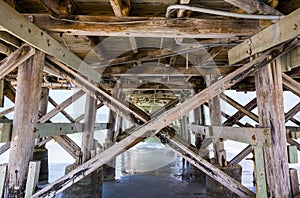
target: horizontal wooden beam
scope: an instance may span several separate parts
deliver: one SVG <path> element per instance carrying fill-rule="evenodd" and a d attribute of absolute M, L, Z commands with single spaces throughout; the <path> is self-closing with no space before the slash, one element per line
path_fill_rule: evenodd
<path fill-rule="evenodd" d="M 189 129 L 196 133 L 199 133 L 203 135 L 208 138 L 219 138 L 228 139 L 236 141 L 250 144 L 254 146 L 267 146 L 271 145 L 271 141 L 270 130 L 267 128 L 257 128 L 239 127 L 235 127 L 213 126 L 209 126 L 193 125 L 193 124 L 189 126 Z"/>
<path fill-rule="evenodd" d="M 108 67 L 96 69 L 96 70 L 100 72 L 103 71 L 102 76 L 105 77 L 148 77 L 146 76 L 153 77 L 151 76 L 159 77 L 157 76 L 166 77 L 172 77 L 195 76 L 202 76 L 210 74 L 226 75 L 238 68 L 238 67 L 225 66 L 223 67 L 211 66 L 203 67 L 199 66 L 199 67 L 195 66 L 183 67 L 170 67 L 156 66 L 157 64 L 152 64 L 148 63 L 144 65 L 144 64 L 140 67 L 136 67 L 116 66 Z"/>
<path fill-rule="evenodd" d="M 36 128 L 36 138 L 43 138 L 49 136 L 57 136 L 76 133 L 80 133 L 83 132 L 83 124 L 81 123 L 39 123 Z M 0 123 L 0 143 L 3 142 L 10 142 L 11 133 L 12 127 L 12 123 Z M 106 123 L 95 123 L 94 131 L 95 130 L 104 130 L 108 128 L 108 124 Z"/>
<path fill-rule="evenodd" d="M 39 14 L 31 14 L 34 19 L 34 23 L 42 29 L 52 32 L 64 32 L 68 34 L 94 36 L 110 36 L 133 37 L 148 37 L 181 38 L 185 37 L 192 38 L 231 38 L 237 36 L 249 36 L 258 32 L 263 28 L 259 26 L 258 21 L 250 20 L 226 20 L 204 19 L 189 18 L 181 19 L 168 19 L 161 17 L 125 17 L 95 16 L 84 16 L 82 15 L 72 16 L 67 19 L 63 19 L 51 17 L 49 15 Z"/>
<path fill-rule="evenodd" d="M 276 23 L 266 28 L 260 32 L 246 40 L 242 43 L 228 51 L 229 64 L 234 64 L 253 55 L 266 50 L 281 43 L 299 36 L 300 32 L 300 8 L 298 9 L 282 19 Z"/>
<path fill-rule="evenodd" d="M 3 1 L 0 1 L 0 25 L 9 33 L 30 45 L 39 50 L 49 55 L 54 57 L 68 66 L 86 76 L 90 79 L 97 82 L 100 78 L 99 74 L 94 70 L 86 63 L 49 35 L 47 32 L 41 29 L 27 19 Z"/>
<path fill-rule="evenodd" d="M 266 52 L 262 55 L 253 60 L 242 67 L 222 78 L 213 84 L 186 101 L 165 112 L 161 115 L 150 120 L 141 126 L 136 128 L 133 133 L 118 143 L 112 146 L 72 171 L 46 187 L 32 196 L 33 198 L 53 196 L 75 183 L 105 164 L 121 153 L 145 139 L 158 133 L 163 128 L 195 108 L 201 105 L 208 100 L 221 93 L 254 72 L 258 68 L 262 67 L 281 55 L 288 52 L 298 42 L 293 42 L 291 43 L 277 46 Z M 226 183 L 221 183 L 230 189 L 234 191 L 241 196 L 249 196 L 249 190 L 242 188 L 237 189 Z M 274 54 L 274 50 L 279 53 Z"/>

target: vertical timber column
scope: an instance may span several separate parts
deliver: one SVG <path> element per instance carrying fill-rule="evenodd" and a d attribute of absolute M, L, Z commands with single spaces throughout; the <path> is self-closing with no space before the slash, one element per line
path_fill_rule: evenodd
<path fill-rule="evenodd" d="M 94 146 L 94 129 L 96 114 L 96 108 L 97 102 L 94 98 L 87 94 L 86 99 L 85 113 L 84 122 L 84 130 L 82 138 L 82 150 L 83 156 L 82 163 L 86 162 L 88 160 L 91 158 L 91 150 L 95 149 Z"/>
<path fill-rule="evenodd" d="M 282 77 L 280 61 L 277 59 L 276 61 L 267 65 L 256 72 L 255 77 L 257 99 L 259 120 L 259 127 L 266 127 L 270 128 L 272 143 L 271 147 L 264 148 L 264 159 L 265 163 L 268 197 L 291 197 L 291 190 L 289 178 L 289 172 L 287 151 L 285 122 L 284 113 L 283 98 Z"/>
<path fill-rule="evenodd" d="M 43 146 L 34 149 L 33 158 L 34 159 L 32 160 L 41 161 L 40 168 L 38 184 L 47 184 L 48 182 L 49 171 L 48 166 L 48 151 L 45 146 L 44 144 Z M 41 90 L 41 94 L 40 101 L 39 109 L 41 116 L 43 116 L 47 114 L 48 103 L 49 95 L 49 88 L 45 87 L 44 86 Z M 37 145 L 42 139 L 38 138 L 35 140 Z"/>
<path fill-rule="evenodd" d="M 40 96 L 42 75 L 45 55 L 36 49 L 36 54 L 22 65 L 18 69 L 18 76 L 16 96 L 15 109 L 13 121 L 13 128 L 11 142 L 11 147 L 9 159 L 7 183 L 6 188 L 6 197 L 23 197 L 25 191 L 26 179 L 30 160 L 32 159 L 35 141 L 35 130 L 38 118 L 39 102 Z"/>
<path fill-rule="evenodd" d="M 211 124 L 213 126 L 220 126 L 222 125 L 221 116 L 221 111 L 220 96 L 218 95 L 210 100 L 209 101 L 209 109 Z M 222 167 L 224 167 L 227 165 L 226 154 L 224 148 L 224 144 L 223 139 L 213 138 L 213 143 L 214 155 L 216 164 L 218 164 Z M 212 84 L 216 81 L 217 81 L 217 76 L 215 75 L 210 75 L 206 76 L 206 82 L 207 86 L 211 85 Z"/>
<path fill-rule="evenodd" d="M 85 162 L 91 159 L 91 151 L 96 149 L 94 143 L 94 130 L 96 115 L 97 107 L 96 109 L 97 104 L 97 100 L 96 100 L 88 94 L 86 94 L 86 103 L 85 108 L 84 123 L 82 139 L 82 153 L 83 155 L 82 160 L 78 161 L 74 164 L 72 164 L 66 167 L 66 174 L 77 168 L 80 164 Z M 102 198 L 102 168 L 99 169 L 86 176 L 81 180 L 63 191 L 62 198 L 67 198 L 74 197 L 78 198 L 95 197 Z"/>
<path fill-rule="evenodd" d="M 107 133 L 106 142 L 104 146 L 104 149 L 106 149 L 113 145 L 115 143 L 114 140 L 115 135 L 116 131 L 115 132 L 116 120 L 116 113 L 114 113 L 111 109 L 109 112 L 109 117 L 108 119 L 109 125 Z M 109 163 L 103 166 L 103 180 L 114 180 L 115 178 L 115 169 L 116 161 L 117 160 L 113 159 Z"/>

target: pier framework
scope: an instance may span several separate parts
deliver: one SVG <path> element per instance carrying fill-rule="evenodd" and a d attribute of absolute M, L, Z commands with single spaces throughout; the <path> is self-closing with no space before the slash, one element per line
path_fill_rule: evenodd
<path fill-rule="evenodd" d="M 297 162 L 297 150 L 300 146 L 296 140 L 300 135 L 299 122 L 295 116 L 300 110 L 299 102 L 289 112 L 284 111 L 283 93 L 288 90 L 300 98 L 299 68 L 300 64 L 300 4 L 295 1 L 276 1 L 248 0 L 243 2 L 231 0 L 219 1 L 214 5 L 209 1 L 145 1 L 115 0 L 83 3 L 76 0 L 61 1 L 28 0 L 24 1 L 0 1 L 0 106 L 5 107 L 4 98 L 11 100 L 15 105 L 1 111 L 0 136 L 0 155 L 10 149 L 9 163 L 0 165 L 0 197 L 52 197 L 83 179 L 99 177 L 110 170 L 105 166 L 123 152 L 149 137 L 155 137 L 162 143 L 173 150 L 198 169 L 239 197 L 295 197 L 299 191 L 297 173 L 289 168 L 289 163 Z M 39 149 L 45 149 L 45 145 L 53 139 L 73 157 L 75 162 L 65 176 L 35 192 L 45 162 L 33 160 L 33 153 Z M 256 194 L 225 172 L 240 163 L 249 153 L 253 153 Z M 247 143 L 247 147 L 231 160 L 227 159 L 224 143 L 226 139 Z M 244 105 L 226 95 L 226 90 L 256 92 L 256 98 Z M 59 104 L 49 96 L 49 89 L 76 89 L 77 92 Z M 64 109 L 84 96 L 86 97 L 85 112 L 76 118 Z M 108 123 L 96 123 L 97 109 L 104 106 L 110 109 Z M 107 137 L 102 145 L 94 138 L 94 131 L 107 130 Z M 231 115 L 221 109 L 221 100 L 238 110 Z M 77 145 L 67 134 L 82 133 L 82 145 Z M 68 121 L 67 123 L 57 123 L 50 120 L 60 112 Z M 226 15 L 215 10 L 208 14 L 207 8 L 198 13 L 200 7 L 212 8 L 226 11 Z M 214 157 L 209 159 L 206 151 L 209 144 L 213 145 Z M 210 124 L 206 125 L 203 110 L 209 108 Z M 244 117 L 251 119 L 256 125 L 241 122 Z M 295 127 L 286 126 L 287 121 L 294 122 Z M 12 121 L 5 116 L 13 111 Z M 193 123 L 189 119 L 191 111 L 194 115 Z M 52 109 L 47 111 L 48 104 L 53 105 Z M 257 114 L 253 111 L 257 106 Z"/>

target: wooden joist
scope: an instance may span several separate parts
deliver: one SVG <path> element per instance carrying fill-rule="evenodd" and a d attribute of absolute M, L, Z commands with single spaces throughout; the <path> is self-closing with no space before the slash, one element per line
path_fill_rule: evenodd
<path fill-rule="evenodd" d="M 86 63 L 71 52 L 65 47 L 54 39 L 45 31 L 44 31 L 29 21 L 23 16 L 4 2 L 5 1 L 0 1 L 0 25 L 9 33 L 37 49 L 38 49 L 47 54 L 53 56 L 60 61 L 77 71 L 85 75 L 90 79 L 94 81 L 98 82 L 99 78 L 99 74 L 95 71 Z"/>
<path fill-rule="evenodd" d="M 72 16 L 73 20 L 55 18 L 48 15 L 40 14 L 30 14 L 34 19 L 34 23 L 41 28 L 51 32 L 62 32 L 74 35 L 101 36 L 141 37 L 176 38 L 182 38 L 186 37 L 191 38 L 231 38 L 237 36 L 249 36 L 258 32 L 263 28 L 259 26 L 258 21 L 250 20 L 225 20 L 185 18 L 187 19 L 168 19 L 161 17 L 121 17 L 123 18 L 107 16 L 84 16 L 82 15 Z"/>
<path fill-rule="evenodd" d="M 242 43 L 228 51 L 229 64 L 234 64 L 253 55 L 266 50 L 281 43 L 289 40 L 299 36 L 300 32 L 300 8 L 298 9 L 282 19 L 276 23 L 266 28 L 260 32 L 246 40 Z"/>
<path fill-rule="evenodd" d="M 252 73 L 258 68 L 262 67 L 284 53 L 288 52 L 295 44 L 295 42 L 278 46 L 266 52 L 262 55 L 240 68 L 216 82 L 209 87 L 200 92 L 191 98 L 164 113 L 158 117 L 154 118 L 143 125 L 135 129 L 133 133 L 118 143 L 110 147 L 106 150 L 80 166 L 43 189 L 35 194 L 32 198 L 53 196 L 85 177 L 87 175 L 94 171 L 108 162 L 116 156 L 124 151 L 124 149 L 128 149 L 147 137 L 151 136 L 159 132 L 159 130 L 171 123 L 175 120 L 186 114 L 190 111 L 204 103 L 206 101 L 221 93 L 243 79 L 247 76 Z M 239 188 L 237 189 L 223 183 L 227 187 L 242 195 L 250 195 L 248 190 Z M 274 50 L 278 51 L 278 53 L 270 59 L 270 55 L 273 54 Z M 92 90 L 97 91 L 94 86 Z"/>

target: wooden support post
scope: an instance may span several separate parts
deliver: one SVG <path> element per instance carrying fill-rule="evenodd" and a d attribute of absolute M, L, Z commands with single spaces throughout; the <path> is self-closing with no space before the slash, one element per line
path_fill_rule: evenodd
<path fill-rule="evenodd" d="M 265 174 L 266 169 L 265 166 L 263 148 L 260 146 L 255 146 L 253 147 L 254 153 L 254 168 L 256 192 L 257 198 L 265 198 L 269 197 L 268 195 L 266 181 L 266 172 Z"/>
<path fill-rule="evenodd" d="M 29 164 L 29 168 L 28 173 L 26 185 L 25 198 L 27 198 L 31 197 L 31 195 L 35 193 L 35 191 L 38 181 L 39 177 L 40 169 L 41 162 L 39 161 L 31 161 Z"/>
<path fill-rule="evenodd" d="M 7 164 L 0 164 L 0 197 L 2 198 L 3 196 L 4 190 L 4 186 L 6 177 L 7 169 Z"/>
<path fill-rule="evenodd" d="M 4 86 L 5 84 L 4 79 L 0 79 L 0 107 L 4 107 Z"/>
<path fill-rule="evenodd" d="M 86 97 L 85 113 L 84 122 L 84 130 L 82 138 L 82 147 L 81 145 L 82 151 L 82 164 L 91 158 L 91 151 L 95 149 L 94 146 L 94 129 L 96 114 L 97 109 L 96 108 L 97 102 L 94 98 L 87 94 Z"/>
<path fill-rule="evenodd" d="M 269 64 L 262 68 L 258 69 L 255 75 L 256 90 L 258 107 L 259 123 L 259 127 L 269 127 L 271 133 L 272 143 L 271 147 L 264 148 L 264 159 L 266 170 L 266 177 L 268 193 L 267 197 L 291 197 L 291 190 L 289 178 L 288 161 L 286 142 L 287 142 L 285 124 L 283 102 L 282 75 L 280 63 L 278 59 L 274 62 Z"/>
<path fill-rule="evenodd" d="M 116 115 L 111 109 L 109 112 L 109 116 L 108 120 L 109 126 L 107 133 L 107 139 L 109 139 L 112 143 L 113 141 L 115 131 L 116 119 Z"/>
<path fill-rule="evenodd" d="M 297 169 L 290 168 L 289 170 L 290 176 L 291 187 L 292 193 L 292 197 L 296 197 L 298 195 L 299 191 L 299 182 L 298 178 Z"/>
<path fill-rule="evenodd" d="M 18 70 L 18 84 L 16 96 L 14 119 L 13 120 L 13 126 L 11 147 L 9 159 L 8 174 L 6 190 L 5 196 L 12 197 L 24 196 L 25 186 L 27 173 L 30 159 L 32 158 L 34 146 L 35 132 L 35 128 L 37 123 L 38 117 L 40 93 L 42 76 L 44 61 L 44 53 L 36 50 L 36 54 L 22 65 Z"/>
<path fill-rule="evenodd" d="M 213 98 L 209 100 L 209 109 L 211 125 L 218 126 L 219 126 L 222 124 L 221 117 L 221 112 L 220 95 L 218 95 Z M 214 154 L 215 162 L 221 166 L 222 167 L 227 166 L 226 153 L 226 152 L 224 149 L 224 144 L 223 139 L 213 138 L 213 142 Z M 211 85 L 212 84 L 216 81 L 217 81 L 217 76 L 215 75 L 208 75 L 207 77 L 206 75 L 206 80 L 207 86 Z"/>

